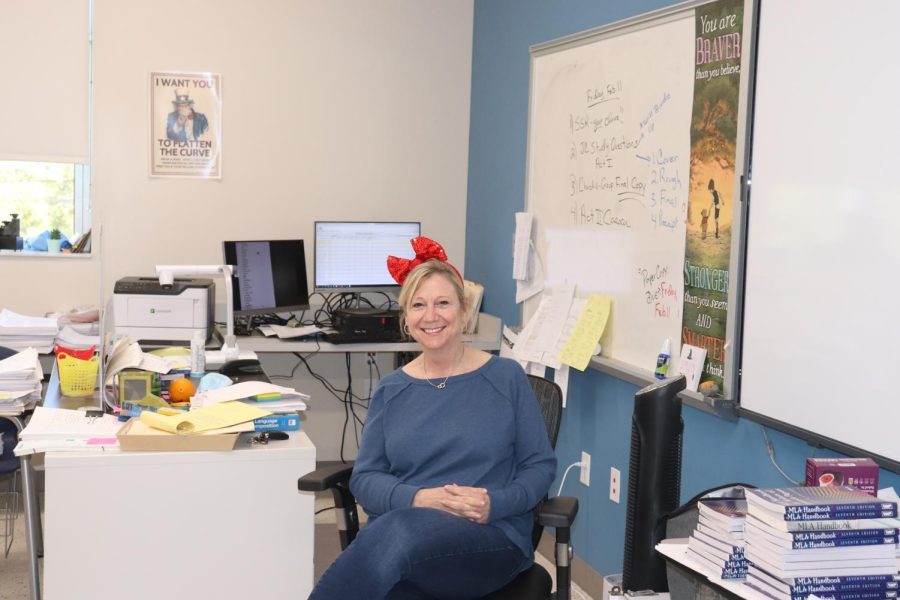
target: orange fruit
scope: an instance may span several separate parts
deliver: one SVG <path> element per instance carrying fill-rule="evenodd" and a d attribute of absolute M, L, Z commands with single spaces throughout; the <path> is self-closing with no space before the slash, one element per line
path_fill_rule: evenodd
<path fill-rule="evenodd" d="M 169 400 L 172 402 L 181 402 L 188 401 L 194 394 L 195 388 L 189 378 L 179 378 L 170 382 L 169 387 Z"/>

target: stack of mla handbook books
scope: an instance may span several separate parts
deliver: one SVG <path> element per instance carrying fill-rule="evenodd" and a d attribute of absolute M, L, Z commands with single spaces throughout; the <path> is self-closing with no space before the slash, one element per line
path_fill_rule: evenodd
<path fill-rule="evenodd" d="M 717 578 L 729 580 L 743 580 L 747 575 L 749 565 L 744 553 L 744 534 L 747 506 L 746 501 L 742 498 L 712 498 L 700 500 L 697 505 L 698 511 L 698 523 L 694 531 L 688 539 L 687 553 L 706 574 Z"/>
<path fill-rule="evenodd" d="M 823 600 L 866 600 L 898 597 L 898 530 L 900 526 L 896 501 L 882 500 L 851 486 L 829 487 L 796 487 L 746 490 L 747 510 L 744 533 L 745 553 L 749 566 L 745 583 L 750 597 L 793 600 L 807 597 L 812 594 Z"/>

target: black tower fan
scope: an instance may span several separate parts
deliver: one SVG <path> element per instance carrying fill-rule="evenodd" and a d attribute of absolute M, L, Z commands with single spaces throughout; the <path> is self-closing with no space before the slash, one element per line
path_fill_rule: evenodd
<path fill-rule="evenodd" d="M 679 506 L 680 492 L 683 422 L 682 417 L 682 403 L 677 394 L 686 387 L 686 377 L 680 376 L 645 387 L 636 393 L 634 403 L 629 470 L 623 577 L 622 584 L 626 591 L 652 590 L 658 592 L 668 592 L 665 560 L 653 549 L 665 536 L 665 523 L 661 517 Z"/>

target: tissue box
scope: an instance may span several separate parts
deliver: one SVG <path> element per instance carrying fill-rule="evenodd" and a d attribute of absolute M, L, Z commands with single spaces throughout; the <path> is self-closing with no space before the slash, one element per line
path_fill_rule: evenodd
<path fill-rule="evenodd" d="M 879 467 L 874 461 L 868 458 L 808 458 L 806 464 L 806 485 L 811 487 L 849 485 L 854 486 L 874 496 L 877 495 L 878 485 Z"/>

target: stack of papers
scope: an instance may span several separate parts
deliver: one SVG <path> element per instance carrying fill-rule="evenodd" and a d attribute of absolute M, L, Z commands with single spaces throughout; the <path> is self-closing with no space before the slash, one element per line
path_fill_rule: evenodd
<path fill-rule="evenodd" d="M 18 314 L 3 308 L 0 312 L 0 345 L 16 350 L 23 350 L 29 347 L 33 347 L 40 353 L 50 353 L 56 336 L 59 330 L 57 319 L 53 318 L 35 317 Z"/>
<path fill-rule="evenodd" d="M 258 327 L 260 332 L 267 337 L 275 335 L 280 339 L 290 339 L 314 335 L 325 331 L 326 329 L 315 325 L 295 327 L 271 324 L 265 324 Z"/>
<path fill-rule="evenodd" d="M 559 286 L 545 292 L 535 313 L 523 328 L 513 349 L 514 356 L 520 361 L 535 363 L 557 369 L 566 364 L 584 372 L 593 355 L 599 352 L 598 347 L 611 311 L 611 301 L 610 297 L 592 294 L 587 299 L 575 297 L 575 286 Z"/>
<path fill-rule="evenodd" d="M 219 389 L 202 392 L 193 397 L 191 401 L 192 409 L 207 407 L 221 403 L 236 400 L 246 404 L 260 408 L 275 414 L 286 414 L 306 410 L 309 396 L 287 387 L 256 381 L 248 381 L 239 383 Z"/>
<path fill-rule="evenodd" d="M 87 328 L 82 325 L 64 325 L 56 337 L 56 343 L 66 348 L 76 350 L 99 346 L 100 342 L 100 338 L 99 333 L 90 333 L 94 329 L 89 323 Z"/>
<path fill-rule="evenodd" d="M 42 407 L 38 406 L 20 434 L 20 441 L 14 450 L 17 456 L 50 451 L 77 451 L 92 450 L 101 451 L 119 446 L 116 434 L 121 425 L 117 418 L 108 414 L 93 417 L 85 411 Z"/>
<path fill-rule="evenodd" d="M 33 348 L 28 348 L 18 353 L 0 361 L 0 415 L 12 416 L 21 414 L 24 410 L 33 407 L 41 395 L 43 374 L 38 357 L 37 351 Z"/>
<path fill-rule="evenodd" d="M 99 308 L 93 305 L 82 305 L 65 312 L 47 314 L 47 316 L 57 319 L 61 330 L 56 339 L 58 344 L 71 349 L 83 349 L 93 346 L 99 346 L 100 341 L 99 318 Z"/>

